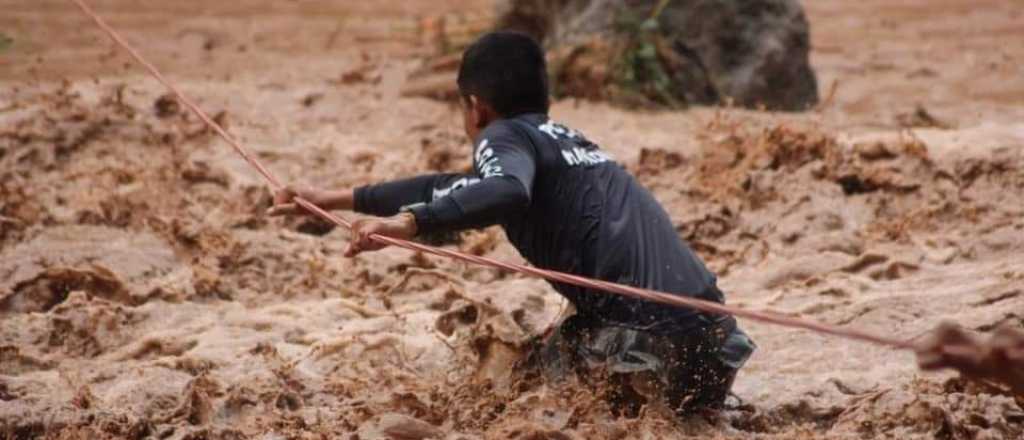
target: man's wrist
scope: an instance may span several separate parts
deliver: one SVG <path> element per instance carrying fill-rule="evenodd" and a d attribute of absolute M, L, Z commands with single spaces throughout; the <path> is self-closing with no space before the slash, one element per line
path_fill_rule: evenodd
<path fill-rule="evenodd" d="M 332 210 L 352 210 L 354 204 L 352 190 L 317 190 L 310 193 L 310 201 L 325 209 Z"/>
<path fill-rule="evenodd" d="M 354 206 L 354 197 L 353 190 L 349 189 L 344 189 L 342 190 L 334 191 L 332 198 L 334 209 L 348 210 L 352 210 Z"/>
<path fill-rule="evenodd" d="M 411 212 L 401 212 L 396 216 L 402 221 L 403 229 L 408 233 L 408 237 L 416 237 L 418 230 L 418 228 L 416 220 L 416 216 Z"/>
<path fill-rule="evenodd" d="M 417 236 L 420 233 L 424 224 L 424 221 L 428 219 L 428 214 L 427 205 L 421 202 L 404 206 L 399 209 L 399 213 L 408 215 L 411 219 Z"/>

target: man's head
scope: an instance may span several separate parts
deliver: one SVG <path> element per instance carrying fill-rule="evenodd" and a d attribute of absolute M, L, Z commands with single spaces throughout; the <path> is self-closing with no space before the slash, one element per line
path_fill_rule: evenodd
<path fill-rule="evenodd" d="M 489 33 L 481 37 L 465 50 L 457 80 L 462 99 L 464 118 L 467 134 L 472 139 L 494 119 L 514 116 L 526 113 L 547 113 L 549 105 L 547 68 L 543 51 L 536 41 L 522 33 L 502 31 Z"/>

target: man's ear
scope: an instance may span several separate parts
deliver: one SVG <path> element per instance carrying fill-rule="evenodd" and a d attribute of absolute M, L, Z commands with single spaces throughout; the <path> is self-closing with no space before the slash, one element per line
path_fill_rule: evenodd
<path fill-rule="evenodd" d="M 469 98 L 470 111 L 472 116 L 472 121 L 477 129 L 482 129 L 492 122 L 496 117 L 496 113 L 488 103 L 480 99 L 475 95 L 470 95 Z"/>

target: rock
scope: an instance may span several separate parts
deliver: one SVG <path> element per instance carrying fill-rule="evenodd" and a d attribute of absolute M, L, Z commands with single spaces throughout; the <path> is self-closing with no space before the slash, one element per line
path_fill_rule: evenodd
<path fill-rule="evenodd" d="M 553 54 L 564 54 L 564 60 L 553 60 L 552 65 L 563 71 L 584 72 L 590 82 L 596 75 L 593 70 L 611 69 L 606 86 L 638 79 L 654 82 L 669 82 L 666 88 L 654 87 L 653 92 L 667 92 L 684 103 L 711 104 L 729 100 L 741 106 L 795 111 L 807 109 L 818 102 L 817 80 L 809 62 L 809 25 L 798 0 L 739 0 L 727 2 L 712 0 L 684 0 L 665 2 L 663 10 L 657 11 L 660 0 L 505 0 L 499 6 L 499 28 L 525 31 L 543 41 Z M 582 53 L 593 52 L 596 47 L 611 47 L 607 66 L 581 70 L 570 64 Z M 624 71 L 621 66 L 636 62 L 641 69 L 636 72 Z M 560 91 L 566 78 L 558 78 L 557 86 Z M 644 60 L 656 60 L 656 64 L 643 65 Z M 612 40 L 612 45 L 596 42 Z M 647 78 L 631 78 L 633 73 Z M 570 84 L 565 90 L 575 90 Z"/>
<path fill-rule="evenodd" d="M 158 118 L 165 118 L 175 116 L 181 113 L 181 105 L 175 96 L 170 93 L 162 95 L 154 102 L 154 110 Z"/>
<path fill-rule="evenodd" d="M 182 179 L 193 184 L 207 183 L 217 185 L 223 188 L 227 188 L 230 184 L 231 178 L 227 172 L 221 168 L 215 168 L 210 166 L 207 162 L 194 160 L 190 162 L 182 169 L 181 174 Z"/>
<path fill-rule="evenodd" d="M 387 413 L 378 417 L 374 423 L 372 423 L 360 430 L 360 438 L 379 438 L 395 440 L 417 440 L 434 438 L 436 439 L 445 438 L 442 430 L 435 426 L 415 418 L 401 414 L 393 413 Z"/>

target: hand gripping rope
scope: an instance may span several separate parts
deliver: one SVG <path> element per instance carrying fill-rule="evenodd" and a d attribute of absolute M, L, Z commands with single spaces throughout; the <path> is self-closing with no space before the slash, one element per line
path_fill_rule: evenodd
<path fill-rule="evenodd" d="M 411 250 L 538 277 L 544 279 L 671 305 L 690 308 L 713 314 L 726 314 L 761 322 L 792 328 L 797 328 L 848 339 L 866 342 L 899 350 L 913 350 L 912 344 L 908 341 L 809 320 L 798 319 L 775 312 L 749 310 L 732 306 L 599 280 L 482 257 L 376 234 L 369 237 L 374 241 Z M 124 49 L 154 77 L 165 86 L 187 107 L 222 138 L 240 155 L 261 174 L 270 186 L 275 190 L 283 188 L 280 181 L 236 140 L 214 121 L 143 57 L 81 0 L 71 0 L 120 46 Z M 303 198 L 296 198 L 295 203 L 325 220 L 348 229 L 353 228 L 350 221 L 326 211 Z"/>

